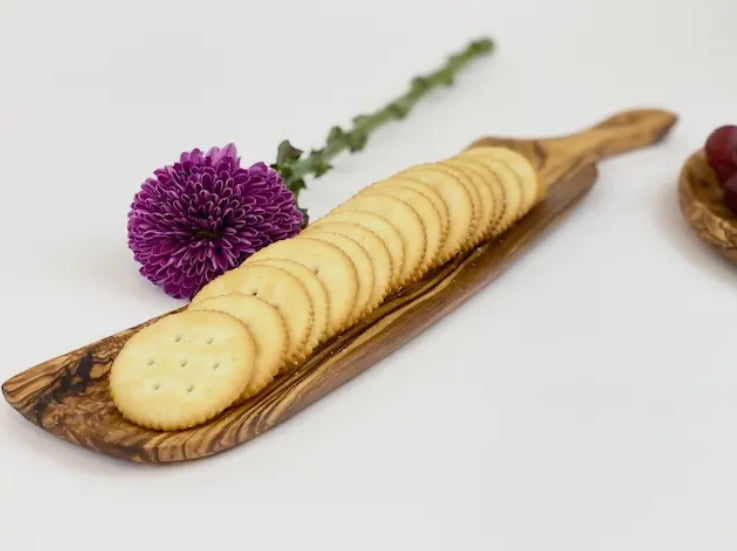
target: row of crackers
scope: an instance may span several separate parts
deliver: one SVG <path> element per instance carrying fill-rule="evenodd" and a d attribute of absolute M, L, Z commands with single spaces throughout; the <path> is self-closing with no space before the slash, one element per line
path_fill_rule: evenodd
<path fill-rule="evenodd" d="M 391 294 L 423 277 L 426 273 L 502 233 L 534 207 L 546 195 L 542 182 L 528 160 L 514 151 L 499 147 L 477 147 L 440 162 L 414 166 L 369 186 L 302 231 L 298 236 L 271 244 L 252 255 L 242 265 L 219 276 L 203 288 L 184 312 L 169 315 L 138 331 L 120 351 L 110 371 L 110 390 L 114 403 L 125 418 L 144 427 L 159 430 L 179 430 L 205 423 L 235 404 L 239 404 L 263 391 L 276 377 L 297 367 L 322 343 L 365 318 Z"/>

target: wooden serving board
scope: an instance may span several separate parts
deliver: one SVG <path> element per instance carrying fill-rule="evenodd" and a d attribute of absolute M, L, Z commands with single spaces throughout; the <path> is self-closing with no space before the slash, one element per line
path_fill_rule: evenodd
<path fill-rule="evenodd" d="M 713 171 L 707 161 L 703 150 L 699 150 L 688 158 L 682 169 L 679 180 L 679 203 L 682 211 L 688 223 L 700 239 L 707 243 L 733 263 L 737 263 L 737 217 L 727 207 L 723 198 L 723 192 Z"/>
<path fill-rule="evenodd" d="M 470 145 L 498 144 L 516 149 L 532 160 L 550 189 L 546 200 L 497 240 L 482 245 L 463 257 L 455 259 L 389 299 L 368 319 L 325 344 L 296 372 L 278 379 L 260 395 L 240 406 L 232 408 L 206 425 L 179 432 L 158 432 L 143 429 L 126 421 L 119 415 L 108 394 L 108 373 L 112 362 L 125 342 L 142 324 L 31 368 L 8 380 L 2 388 L 6 400 L 28 420 L 57 436 L 95 451 L 138 462 L 162 463 L 203 458 L 246 442 L 287 419 L 370 367 L 458 306 L 500 274 L 580 201 L 596 180 L 595 162 L 602 158 L 658 142 L 677 120 L 674 114 L 658 110 L 637 110 L 619 114 L 588 130 L 567 137 L 530 140 L 483 138 Z"/>

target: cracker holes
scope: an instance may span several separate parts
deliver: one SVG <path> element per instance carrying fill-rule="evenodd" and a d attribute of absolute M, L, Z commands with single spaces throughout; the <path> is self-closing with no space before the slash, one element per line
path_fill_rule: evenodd
<path fill-rule="evenodd" d="M 181 362 L 179 363 L 180 367 L 186 367 L 188 362 L 188 361 L 186 358 L 179 361 Z"/>
<path fill-rule="evenodd" d="M 152 366 L 155 362 L 156 361 L 152 358 L 149 358 L 147 362 L 147 366 Z"/>
<path fill-rule="evenodd" d="M 256 296 L 258 295 L 258 291 L 256 290 L 252 290 L 254 291 L 251 291 L 250 295 L 252 296 Z"/>
<path fill-rule="evenodd" d="M 156 382 L 157 383 L 154 383 L 152 387 L 153 391 L 158 391 L 160 388 L 160 383 Z"/>
<path fill-rule="evenodd" d="M 319 274 L 320 269 L 319 267 L 315 267 L 314 266 L 313 271 L 315 275 Z"/>
<path fill-rule="evenodd" d="M 181 342 L 182 338 L 182 335 L 176 335 L 174 342 L 177 343 Z"/>
<path fill-rule="evenodd" d="M 206 342 L 207 345 L 208 343 L 208 345 L 213 343 L 214 341 L 214 337 L 209 337 Z"/>
<path fill-rule="evenodd" d="M 195 386 L 194 384 L 189 384 L 186 389 L 187 394 L 188 393 L 190 393 L 194 390 Z"/>
<path fill-rule="evenodd" d="M 212 370 L 215 371 L 220 367 L 220 362 L 215 362 L 212 367 Z"/>

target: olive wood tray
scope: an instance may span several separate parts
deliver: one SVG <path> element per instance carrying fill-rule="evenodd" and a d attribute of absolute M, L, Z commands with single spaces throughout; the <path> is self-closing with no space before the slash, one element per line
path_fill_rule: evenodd
<path fill-rule="evenodd" d="M 723 192 L 717 180 L 716 175 L 709 165 L 702 149 L 692 154 L 685 163 L 681 171 L 679 181 L 679 204 L 686 220 L 698 237 L 716 250 L 733 263 L 737 263 L 737 217 L 727 207 L 723 198 Z"/>
<path fill-rule="evenodd" d="M 108 391 L 108 373 L 112 362 L 127 339 L 139 328 L 152 320 L 26 370 L 5 382 L 2 388 L 6 400 L 28 420 L 53 434 L 94 451 L 137 462 L 164 463 L 202 458 L 234 447 L 250 440 L 289 418 L 370 367 L 458 306 L 497 277 L 569 212 L 585 195 L 597 179 L 596 160 L 656 143 L 664 136 L 676 121 L 675 115 L 661 110 L 635 110 L 619 114 L 588 130 L 564 137 L 527 140 L 484 137 L 470 145 L 495 144 L 517 149 L 532 161 L 549 189 L 546 199 L 502 236 L 437 269 L 412 286 L 391 297 L 369 318 L 323 345 L 297 370 L 276 380 L 263 392 L 242 405 L 231 408 L 204 426 L 177 432 L 159 432 L 143 429 L 124 420 L 111 402 Z"/>

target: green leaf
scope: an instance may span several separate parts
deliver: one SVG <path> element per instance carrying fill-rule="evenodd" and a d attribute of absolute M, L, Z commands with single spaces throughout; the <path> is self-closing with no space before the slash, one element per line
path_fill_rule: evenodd
<path fill-rule="evenodd" d="M 276 164 L 280 166 L 286 164 L 296 161 L 301 157 L 303 151 L 295 147 L 287 140 L 283 140 L 278 147 Z"/>
<path fill-rule="evenodd" d="M 477 54 L 486 53 L 491 51 L 493 47 L 493 42 L 489 39 L 485 38 L 473 42 L 470 44 L 469 49 L 473 54 Z"/>
<path fill-rule="evenodd" d="M 285 186 L 297 197 L 299 193 L 302 189 L 306 189 L 306 184 L 303 178 L 295 178 L 285 181 Z"/>
<path fill-rule="evenodd" d="M 287 164 L 283 164 L 285 165 L 278 166 L 278 171 L 283 180 L 288 180 L 292 178 L 293 174 L 293 170 L 291 166 Z"/>
<path fill-rule="evenodd" d="M 368 138 L 368 134 L 364 132 L 355 131 L 347 135 L 347 141 L 348 147 L 351 152 L 355 152 L 360 151 L 364 148 L 367 142 Z"/>
<path fill-rule="evenodd" d="M 297 205 L 298 210 L 302 213 L 304 218 L 303 220 L 302 229 L 306 228 L 308 226 L 310 218 L 307 209 L 301 207 L 301 206 Z"/>
<path fill-rule="evenodd" d="M 335 144 L 343 142 L 345 138 L 345 133 L 340 126 L 333 126 L 330 130 L 328 135 L 327 142 L 328 147 L 335 145 Z"/>
<path fill-rule="evenodd" d="M 442 72 L 438 74 L 438 80 L 443 84 L 451 87 L 454 81 L 453 73 L 451 71 L 447 70 Z"/>
<path fill-rule="evenodd" d="M 411 88 L 413 92 L 417 93 L 421 93 L 425 91 L 430 88 L 430 84 L 429 80 L 425 77 L 415 77 L 411 83 Z"/>
<path fill-rule="evenodd" d="M 315 162 L 313 169 L 315 177 L 318 178 L 324 174 L 328 171 L 334 167 L 328 163 L 323 157 L 318 157 Z"/>
<path fill-rule="evenodd" d="M 315 177 L 319 177 L 332 168 L 324 154 L 322 150 L 312 150 L 309 156 L 309 160 L 311 164 L 311 171 L 314 173 Z"/>
<path fill-rule="evenodd" d="M 394 102 L 389 104 L 388 108 L 392 114 L 396 119 L 401 119 L 407 116 L 410 110 L 409 106 L 406 105 L 399 102 Z"/>

